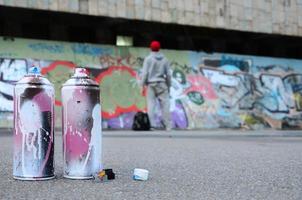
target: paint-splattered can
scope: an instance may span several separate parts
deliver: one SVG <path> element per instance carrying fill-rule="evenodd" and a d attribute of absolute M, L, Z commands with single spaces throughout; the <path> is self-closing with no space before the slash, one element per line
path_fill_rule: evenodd
<path fill-rule="evenodd" d="M 14 91 L 14 150 L 13 175 L 15 179 L 24 180 L 46 180 L 54 178 L 54 87 L 45 77 L 41 76 L 39 68 L 33 67 L 29 70 L 29 74 L 24 76 L 21 80 L 17 82 Z"/>
<path fill-rule="evenodd" d="M 90 179 L 97 173 L 102 170 L 102 136 L 101 117 L 100 94 L 99 86 L 96 82 L 89 78 L 88 71 L 84 68 L 75 68 L 75 74 L 62 86 L 62 98 L 63 108 L 62 112 L 63 122 L 63 151 L 64 173 L 64 177 L 72 179 Z"/>

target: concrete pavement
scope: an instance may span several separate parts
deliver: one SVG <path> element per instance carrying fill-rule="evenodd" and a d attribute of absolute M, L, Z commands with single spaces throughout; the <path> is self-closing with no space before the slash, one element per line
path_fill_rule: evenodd
<path fill-rule="evenodd" d="M 62 141 L 59 133 L 56 134 L 55 153 L 57 179 L 49 181 L 31 182 L 16 181 L 12 179 L 12 134 L 0 134 L 0 199 L 302 199 L 302 131 L 260 131 L 256 132 L 232 130 L 224 131 L 217 131 L 182 131 L 160 132 L 105 131 L 103 140 L 104 162 L 106 168 L 113 168 L 117 175 L 116 180 L 105 183 L 99 183 L 92 181 L 67 180 L 62 178 Z M 150 172 L 150 180 L 143 182 L 138 182 L 131 179 L 132 171 L 134 167 L 147 168 Z"/>

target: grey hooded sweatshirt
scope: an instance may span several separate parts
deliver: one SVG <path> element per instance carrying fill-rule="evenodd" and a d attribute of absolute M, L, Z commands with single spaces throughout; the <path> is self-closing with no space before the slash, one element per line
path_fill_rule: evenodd
<path fill-rule="evenodd" d="M 162 53 L 158 52 L 151 52 L 144 60 L 143 66 L 142 77 L 142 83 L 143 85 L 147 85 L 150 83 L 161 82 L 165 82 L 169 88 L 171 85 L 171 74 L 168 60 L 165 57 Z"/>

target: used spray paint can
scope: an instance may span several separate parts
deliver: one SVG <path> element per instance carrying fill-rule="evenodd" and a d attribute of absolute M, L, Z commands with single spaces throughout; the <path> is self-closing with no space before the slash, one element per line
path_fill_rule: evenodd
<path fill-rule="evenodd" d="M 17 82 L 14 91 L 14 145 L 13 178 L 21 180 L 46 180 L 54 178 L 54 87 L 47 79 L 40 74 L 40 69 L 36 67 L 32 67 L 29 72 L 29 74 L 24 76 L 21 80 Z"/>
<path fill-rule="evenodd" d="M 75 73 L 63 86 L 61 91 L 62 93 L 62 100 L 63 108 L 62 112 L 63 122 L 62 126 L 63 130 L 63 147 L 64 177 L 72 179 L 90 179 L 102 169 L 102 136 L 101 117 L 100 94 L 99 86 L 96 82 L 89 78 L 88 71 L 84 68 L 76 68 Z"/>

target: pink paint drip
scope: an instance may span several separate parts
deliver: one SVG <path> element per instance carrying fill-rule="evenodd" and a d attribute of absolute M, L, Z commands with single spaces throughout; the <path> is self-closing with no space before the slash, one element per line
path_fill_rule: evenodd
<path fill-rule="evenodd" d="M 70 159 L 76 159 L 83 155 L 87 154 L 89 148 L 89 144 L 85 141 L 90 141 L 90 139 L 88 135 L 88 132 L 85 132 L 81 131 L 82 135 L 82 137 L 80 137 L 76 134 L 72 134 L 71 132 L 68 132 L 66 138 L 66 144 L 67 146 L 66 151 L 69 152 L 68 155 Z"/>
<path fill-rule="evenodd" d="M 37 104 L 38 104 L 41 111 L 42 112 L 46 111 L 50 111 L 51 109 L 51 98 L 44 92 L 40 92 L 40 93 L 34 96 L 33 101 L 37 102 Z"/>
<path fill-rule="evenodd" d="M 88 97 L 84 89 L 78 88 L 80 89 L 75 89 L 74 93 L 73 91 L 72 99 L 69 100 L 67 104 L 67 109 L 74 112 L 68 112 L 68 115 L 66 121 L 68 118 L 68 127 L 66 127 L 67 132 L 66 135 L 66 150 L 68 158 L 66 159 L 78 159 L 88 153 L 90 137 L 89 131 L 91 130 L 84 130 L 88 127 L 83 127 L 78 123 L 85 123 L 81 121 L 81 117 L 86 118 L 84 113 L 83 113 L 88 106 Z M 79 102 L 81 103 L 76 103 Z"/>

